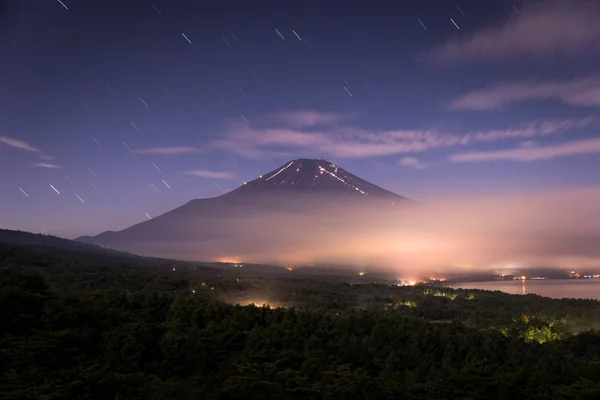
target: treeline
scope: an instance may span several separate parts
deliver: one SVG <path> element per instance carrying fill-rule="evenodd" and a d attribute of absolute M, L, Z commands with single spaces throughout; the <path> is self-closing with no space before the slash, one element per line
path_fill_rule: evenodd
<path fill-rule="evenodd" d="M 16 245 L 50 249 L 62 250 L 70 252 L 84 252 L 88 254 L 93 254 L 105 256 L 117 256 L 123 258 L 140 259 L 141 257 L 127 253 L 109 249 L 94 245 L 66 239 L 50 235 L 43 234 L 39 234 L 23 231 L 0 229 L 0 243 Z"/>

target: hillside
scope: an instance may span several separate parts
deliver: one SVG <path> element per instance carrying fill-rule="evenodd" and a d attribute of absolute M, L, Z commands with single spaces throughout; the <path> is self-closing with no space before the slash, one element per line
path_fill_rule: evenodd
<path fill-rule="evenodd" d="M 96 245 L 45 234 L 39 234 L 23 231 L 0 229 L 0 243 L 4 243 L 23 246 L 48 248 L 62 250 L 73 252 L 80 252 L 95 253 L 105 255 L 112 255 L 124 257 L 135 257 L 134 255 Z"/>
<path fill-rule="evenodd" d="M 165 399 L 330 399 L 345 398 L 430 400 L 444 398 L 495 399 L 594 399 L 600 396 L 599 364 L 600 336 L 591 330 L 600 328 L 600 302 L 584 300 L 554 300 L 532 295 L 518 296 L 492 292 L 420 286 L 400 287 L 393 285 L 326 282 L 292 274 L 288 277 L 264 278 L 240 275 L 244 268 L 231 268 L 232 275 L 199 266 L 149 266 L 141 262 L 106 263 L 97 259 L 97 254 L 81 252 L 40 253 L 30 247 L 0 244 L 0 389 L 3 399 Z"/>

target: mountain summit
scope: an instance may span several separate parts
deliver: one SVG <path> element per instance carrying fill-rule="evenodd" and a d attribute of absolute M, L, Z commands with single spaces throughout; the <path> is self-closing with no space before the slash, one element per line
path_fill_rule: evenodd
<path fill-rule="evenodd" d="M 255 233 L 265 234 L 265 226 L 272 234 L 293 228 L 295 237 L 301 237 L 304 230 L 314 230 L 315 226 L 325 224 L 323 217 L 351 212 L 357 219 L 363 211 L 376 209 L 385 212 L 386 207 L 392 207 L 396 204 L 412 204 L 412 201 L 370 183 L 325 160 L 307 159 L 298 159 L 290 161 L 254 180 L 246 182 L 235 190 L 214 198 L 192 200 L 182 206 L 154 218 L 117 232 L 108 231 L 94 237 L 81 237 L 76 240 L 143 255 L 173 258 L 209 260 L 213 255 L 215 243 L 238 254 L 249 248 L 258 249 L 266 239 L 259 240 Z M 290 239 L 290 243 L 283 241 L 281 247 L 287 248 L 293 245 L 294 240 Z M 328 230 L 335 224 L 329 222 Z M 189 255 L 191 247 L 194 255 Z M 286 238 L 279 236 L 277 240 Z"/>
<path fill-rule="evenodd" d="M 287 162 L 276 169 L 252 181 L 246 183 L 237 189 L 229 193 L 229 195 L 266 191 L 271 193 L 275 190 L 280 191 L 292 191 L 333 193 L 392 198 L 398 199 L 402 197 L 366 181 L 348 172 L 331 162 L 321 159 L 298 159 Z"/>

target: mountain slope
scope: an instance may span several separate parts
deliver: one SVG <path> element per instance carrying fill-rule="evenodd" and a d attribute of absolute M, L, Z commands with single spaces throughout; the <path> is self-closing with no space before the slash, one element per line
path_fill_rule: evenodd
<path fill-rule="evenodd" d="M 232 254 L 247 254 L 249 250 L 255 252 L 278 236 L 280 249 L 275 251 L 285 252 L 304 238 L 312 228 L 324 221 L 320 216 L 327 217 L 350 209 L 358 216 L 362 210 L 392 207 L 397 204 L 414 204 L 411 200 L 388 191 L 366 181 L 325 160 L 298 159 L 288 162 L 254 180 L 245 183 L 233 191 L 214 198 L 193 200 L 182 206 L 157 217 L 117 232 L 109 231 L 94 237 L 82 237 L 77 240 L 141 254 L 168 258 L 209 259 L 225 252 Z M 278 231 L 294 229 L 294 240 L 284 241 Z M 330 223 L 319 229 L 322 233 L 329 228 Z M 254 260 L 264 262 L 271 260 Z M 308 222 L 312 218 L 316 221 Z"/>
<path fill-rule="evenodd" d="M 72 252 L 84 252 L 94 254 L 111 255 L 125 257 L 138 257 L 124 252 L 117 251 L 99 246 L 94 244 L 82 243 L 82 241 L 78 241 L 66 239 L 51 235 L 39 234 L 23 231 L 0 229 L 0 243 L 4 243 L 19 246 L 24 246 L 36 248 L 44 248 Z"/>

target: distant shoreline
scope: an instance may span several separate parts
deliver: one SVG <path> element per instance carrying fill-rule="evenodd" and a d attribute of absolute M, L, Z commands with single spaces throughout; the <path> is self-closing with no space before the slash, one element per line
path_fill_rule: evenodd
<path fill-rule="evenodd" d="M 456 280 L 446 281 L 444 286 L 452 286 L 460 284 L 479 283 L 489 283 L 496 282 L 500 283 L 507 282 L 505 283 L 516 282 L 520 282 L 524 281 L 528 282 L 541 281 L 589 281 L 593 282 L 596 281 L 600 282 L 600 278 L 564 278 L 549 277 L 542 279 L 530 279 L 492 280 L 488 279 L 484 280 L 477 280 L 479 279 L 471 280 Z"/>
<path fill-rule="evenodd" d="M 447 287 L 454 289 L 475 290 L 498 291 L 514 295 L 522 295 L 533 294 L 551 298 L 560 299 L 564 298 L 575 299 L 583 299 L 600 300 L 600 279 L 594 278 L 585 279 L 585 278 L 576 279 L 572 278 L 560 279 L 533 280 L 509 281 L 506 280 L 473 282 L 475 281 L 448 284 Z"/>

